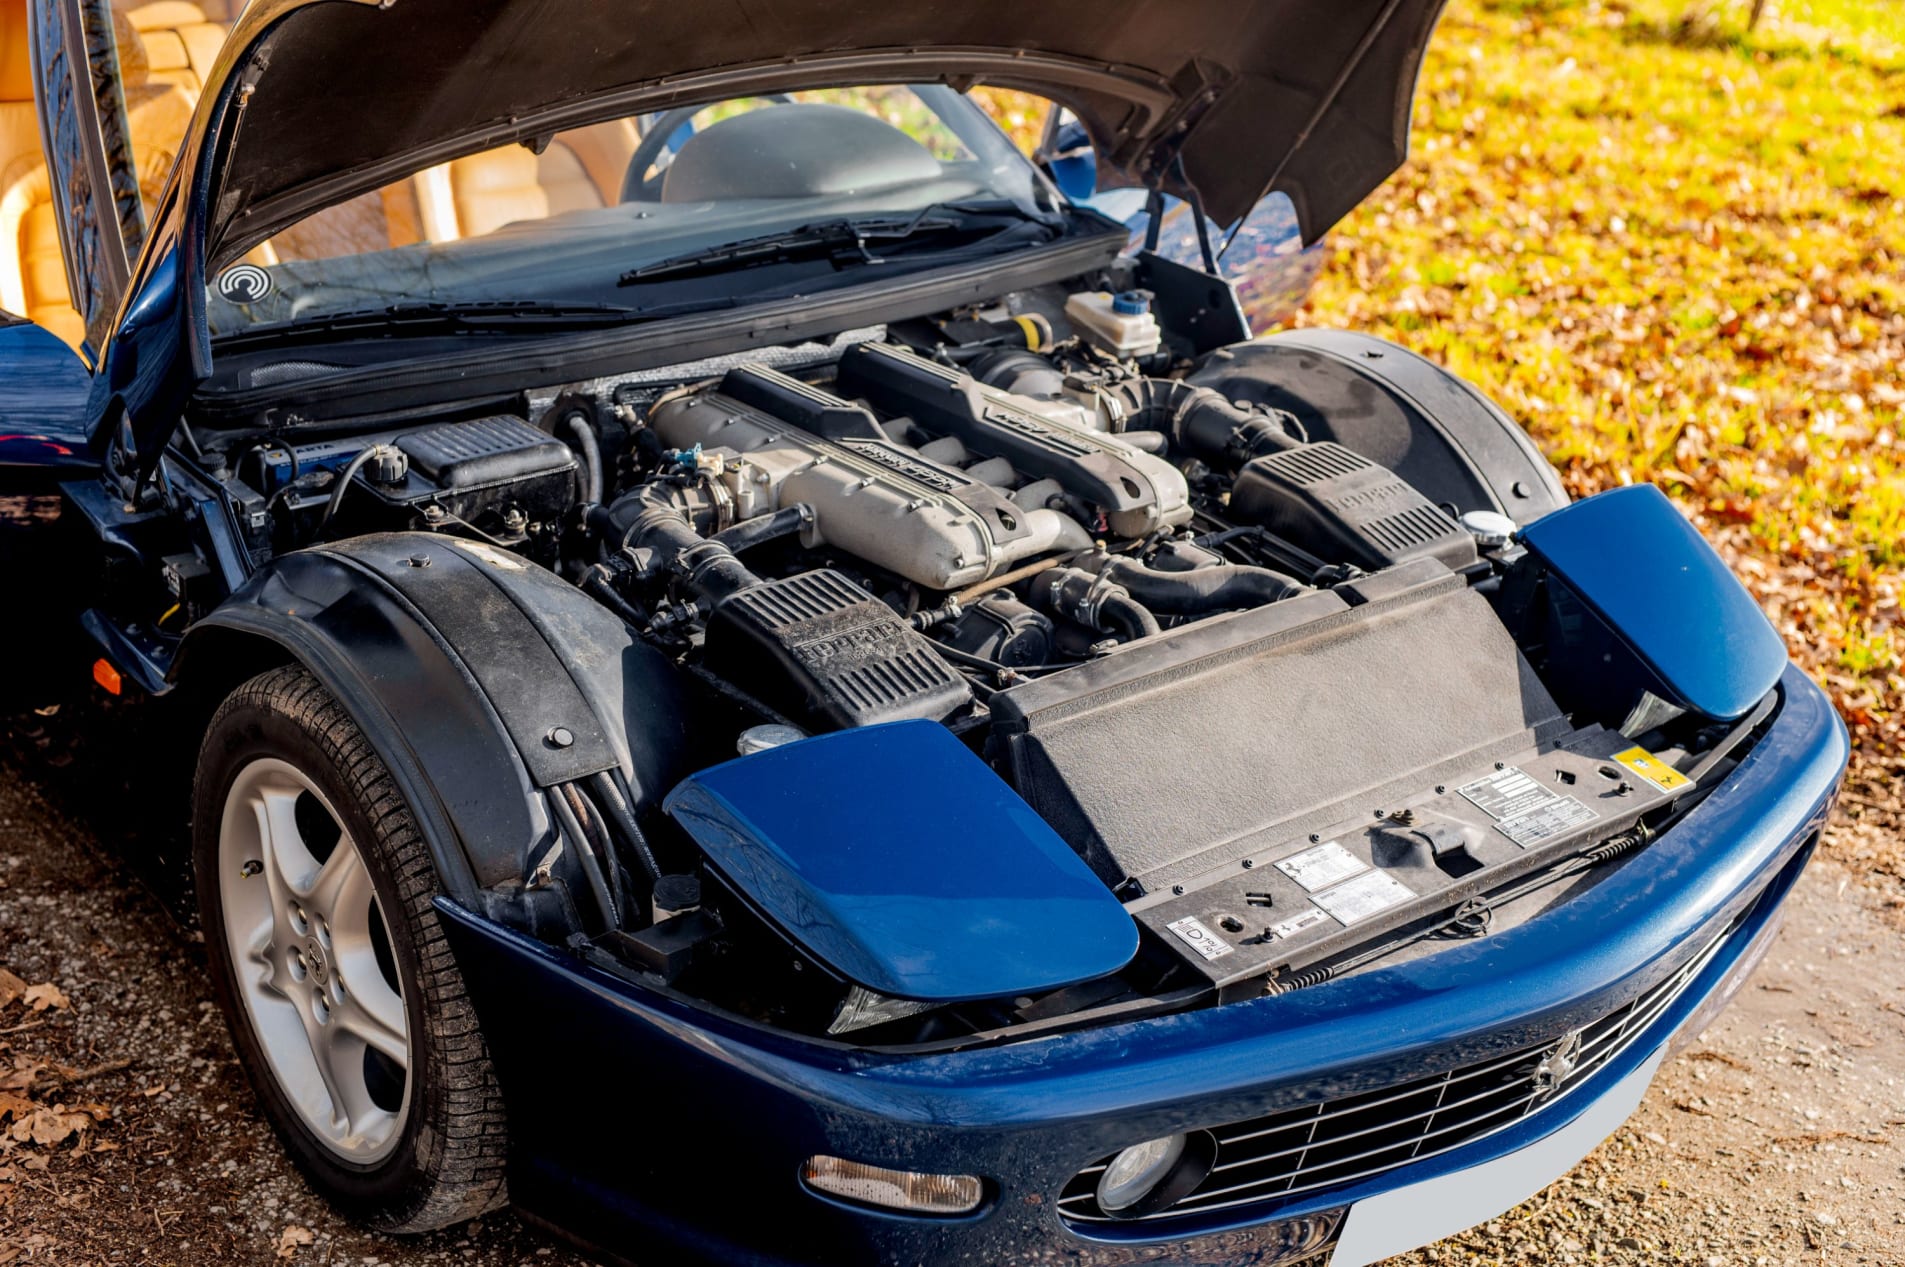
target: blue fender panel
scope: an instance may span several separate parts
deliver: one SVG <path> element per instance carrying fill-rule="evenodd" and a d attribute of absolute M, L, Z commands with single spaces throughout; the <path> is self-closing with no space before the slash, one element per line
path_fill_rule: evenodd
<path fill-rule="evenodd" d="M 847 730 L 770 749 L 699 772 L 673 790 L 664 806 L 699 843 L 723 874 L 784 932 L 846 978 L 895 997 L 943 1002 L 1009 997 L 1067 986 L 1115 972 L 1131 959 L 1139 945 L 1136 924 L 1084 862 L 1022 799 L 942 725 L 918 720 Z"/>
<path fill-rule="evenodd" d="M 1592 661 L 1611 666 L 1605 672 L 1630 679 L 1617 685 L 1648 690 L 1692 712 L 1720 720 L 1740 718 L 1760 702 L 1779 680 L 1788 659 L 1783 643 L 1754 600 L 1711 547 L 1655 486 L 1636 485 L 1604 492 L 1547 515 L 1521 533 L 1522 543 L 1565 587 L 1550 627 L 1565 643 L 1556 654 L 1576 656 L 1583 671 L 1602 672 Z M 1626 674 L 1601 646 L 1608 634 L 1626 645 L 1638 662 L 1639 673 Z"/>

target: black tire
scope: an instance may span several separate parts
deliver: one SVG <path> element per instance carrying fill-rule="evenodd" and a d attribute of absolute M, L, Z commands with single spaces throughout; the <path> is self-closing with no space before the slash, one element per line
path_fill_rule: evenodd
<path fill-rule="evenodd" d="M 202 743 L 193 792 L 193 852 L 197 897 L 215 996 L 230 1026 L 236 1050 L 270 1122 L 311 1184 L 349 1218 L 382 1232 L 421 1232 L 475 1217 L 506 1204 L 504 1169 L 506 1124 L 497 1080 L 471 1003 L 431 902 L 440 890 L 435 868 L 406 803 L 358 725 L 322 685 L 300 666 L 268 671 L 237 688 L 216 711 Z M 329 1148 L 303 1120 L 268 1063 L 238 985 L 224 927 L 219 840 L 226 801 L 240 772 L 260 758 L 276 758 L 302 771 L 336 810 L 368 871 L 388 934 L 410 1047 L 407 1111 L 390 1153 L 370 1165 L 353 1164 Z"/>

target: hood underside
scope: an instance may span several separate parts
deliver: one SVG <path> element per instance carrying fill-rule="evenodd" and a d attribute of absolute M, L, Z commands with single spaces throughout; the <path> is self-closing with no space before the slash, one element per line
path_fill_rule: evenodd
<path fill-rule="evenodd" d="M 230 47 L 247 50 L 237 71 L 250 93 L 225 158 L 211 232 L 215 264 L 312 211 L 436 161 L 604 117 L 753 92 L 885 82 L 984 83 L 1038 93 L 1069 105 L 1089 130 L 1100 157 L 1101 178 L 1197 192 L 1214 220 L 1228 224 L 1274 187 L 1293 199 L 1306 239 L 1314 240 L 1391 174 L 1406 157 L 1411 98 L 1421 55 L 1445 0 L 1139 0 L 1110 6 L 994 0 L 898 4 L 885 0 L 713 0 L 666 6 L 632 0 L 311 0 L 255 6 Z"/>

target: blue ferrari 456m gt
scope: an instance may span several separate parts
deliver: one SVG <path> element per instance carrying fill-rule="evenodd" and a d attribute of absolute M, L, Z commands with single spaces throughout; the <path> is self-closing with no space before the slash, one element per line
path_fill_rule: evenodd
<path fill-rule="evenodd" d="M 1441 0 L 1136 0 L 1115 4 L 858 0 L 251 0 L 0 0 L 6 159 L 1 217 L 0 490 L 6 704 L 22 710 L 89 693 L 173 738 L 143 749 L 171 786 L 208 971 L 261 1109 L 317 1192 L 374 1229 L 416 1232 L 510 1204 L 617 1262 L 913 1265 L 1369 1263 L 1489 1219 L 1562 1174 L 1630 1115 L 1660 1063 L 1720 1009 L 1763 954 L 1842 778 L 1846 733 L 1741 585 L 1658 490 L 1635 485 L 1573 503 L 1518 424 L 1463 381 L 1392 343 L 1327 329 L 1257 336 L 1217 257 L 1267 195 L 1294 214 L 1297 256 L 1404 161 L 1415 76 Z M 1054 100 L 1071 139 L 1026 158 L 968 94 L 982 84 Z M 1123 205 L 1180 208 L 1178 251 L 1096 208 Z"/>

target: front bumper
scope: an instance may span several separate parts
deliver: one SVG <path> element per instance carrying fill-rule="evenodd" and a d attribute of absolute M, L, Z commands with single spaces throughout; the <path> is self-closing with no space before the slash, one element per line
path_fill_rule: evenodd
<path fill-rule="evenodd" d="M 1559 1138 L 1547 1166 L 1627 1114 L 1671 1038 L 1750 967 L 1829 810 L 1847 759 L 1846 733 L 1821 691 L 1790 667 L 1782 679 L 1783 703 L 1769 732 L 1719 790 L 1606 881 L 1516 928 L 1406 963 L 1290 994 L 985 1049 L 907 1059 L 812 1044 L 732 1023 L 577 964 L 573 959 L 441 900 L 438 906 L 479 1013 L 504 1090 L 512 1137 L 511 1194 L 524 1209 L 621 1258 L 766 1263 L 1262 1263 L 1276 1261 L 1276 1221 L 1411 1192 L 1484 1190 L 1487 1164 Z M 1070 1227 L 1056 1211 L 1057 1196 L 1077 1170 L 1135 1141 L 1381 1088 L 1550 1041 L 1628 1004 L 1714 945 L 1719 944 L 1685 988 L 1613 1059 L 1535 1113 L 1459 1148 L 1304 1198 L 1161 1222 Z M 799 1165 L 815 1152 L 912 1170 L 984 1175 L 992 1196 L 976 1214 L 956 1221 L 906 1218 L 828 1202 L 800 1186 Z M 1378 1244 L 1389 1253 L 1459 1229 L 1426 1220 Z M 1539 1185 L 1551 1179 L 1527 1152 L 1513 1167 Z M 1352 1211 L 1342 1236 L 1354 1243 L 1373 1218 Z M 1502 1189 L 1496 1211 L 1530 1194 Z M 1366 1260 L 1348 1243 L 1344 1262 Z"/>

